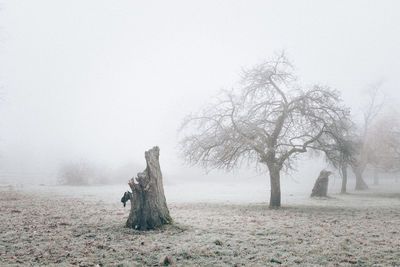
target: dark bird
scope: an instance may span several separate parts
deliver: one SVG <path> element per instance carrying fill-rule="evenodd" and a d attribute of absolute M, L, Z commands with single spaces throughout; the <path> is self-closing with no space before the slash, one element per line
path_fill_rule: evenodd
<path fill-rule="evenodd" d="M 126 191 L 121 199 L 121 203 L 122 201 L 124 208 L 126 205 L 126 203 L 127 201 L 132 199 L 132 193 L 128 191 Z"/>

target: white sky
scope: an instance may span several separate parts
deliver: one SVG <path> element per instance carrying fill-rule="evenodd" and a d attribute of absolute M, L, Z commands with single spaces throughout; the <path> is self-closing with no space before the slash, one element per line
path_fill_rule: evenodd
<path fill-rule="evenodd" d="M 38 1 L 0 0 L 0 84 L 3 98 L 0 107 L 0 167 L 11 169 L 35 169 L 44 172 L 56 167 L 60 161 L 78 158 L 93 160 L 116 167 L 130 161 L 144 163 L 143 152 L 154 145 L 160 146 L 163 171 L 183 175 L 189 168 L 183 168 L 177 149 L 177 128 L 186 114 L 197 110 L 222 88 L 231 87 L 238 79 L 241 67 L 258 63 L 285 48 L 304 82 L 319 82 L 340 89 L 346 102 L 358 113 L 362 89 L 381 78 L 385 81 L 385 92 L 393 102 L 399 98 L 400 68 L 400 1 L 200 1 L 71 1 Z"/>

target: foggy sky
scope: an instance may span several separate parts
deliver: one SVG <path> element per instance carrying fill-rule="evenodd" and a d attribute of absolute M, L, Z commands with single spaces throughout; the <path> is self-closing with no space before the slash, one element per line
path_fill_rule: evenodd
<path fill-rule="evenodd" d="M 362 104 L 361 93 L 370 84 L 383 79 L 385 92 L 392 104 L 399 100 L 400 66 L 400 1 L 168 1 L 30 1 L 2 0 L 0 6 L 0 83 L 2 99 L 0 103 L 0 168 L 8 170 L 34 170 L 40 173 L 53 172 L 60 162 L 78 158 L 87 159 L 115 167 L 133 161 L 144 164 L 144 151 L 157 144 L 161 149 L 161 162 L 164 172 L 183 176 L 196 174 L 200 178 L 204 172 L 189 171 L 178 156 L 177 145 L 177 130 L 184 116 L 199 109 L 222 88 L 230 88 L 238 80 L 241 68 L 262 62 L 276 52 L 285 49 L 295 65 L 299 75 L 306 84 L 317 82 L 329 85 L 342 91 L 344 100 L 357 114 Z"/>

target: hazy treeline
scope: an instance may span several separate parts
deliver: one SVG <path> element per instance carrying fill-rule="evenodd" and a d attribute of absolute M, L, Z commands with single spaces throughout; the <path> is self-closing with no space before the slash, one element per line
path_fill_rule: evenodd
<path fill-rule="evenodd" d="M 106 166 L 92 163 L 83 160 L 79 161 L 68 162 L 63 164 L 59 167 L 57 177 L 57 183 L 63 185 L 79 185 L 102 184 L 118 184 L 125 183 L 138 172 L 143 168 L 137 164 L 127 164 L 122 166 L 118 168 L 110 168 Z"/>

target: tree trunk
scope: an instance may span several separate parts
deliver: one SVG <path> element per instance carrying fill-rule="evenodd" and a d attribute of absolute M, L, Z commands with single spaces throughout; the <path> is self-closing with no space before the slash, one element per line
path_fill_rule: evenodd
<path fill-rule="evenodd" d="M 355 169 L 356 183 L 355 190 L 364 190 L 368 189 L 368 186 L 363 179 L 362 175 L 362 171 L 360 169 L 356 168 Z"/>
<path fill-rule="evenodd" d="M 379 171 L 376 169 L 374 169 L 373 176 L 374 181 L 374 185 L 379 185 Z"/>
<path fill-rule="evenodd" d="M 341 193 L 343 194 L 347 193 L 347 165 L 343 165 L 341 168 L 342 180 L 341 189 Z"/>
<path fill-rule="evenodd" d="M 311 197 L 327 197 L 328 186 L 329 182 L 329 176 L 331 173 L 331 172 L 323 170 L 322 170 L 319 175 L 319 176 L 316 181 L 311 194 Z"/>
<path fill-rule="evenodd" d="M 142 173 L 138 173 L 136 180 L 133 178 L 128 182 L 132 190 L 131 205 L 131 210 L 125 226 L 139 230 L 149 230 L 159 228 L 165 224 L 168 224 L 172 222 L 166 202 L 163 186 L 162 177 L 159 161 L 159 147 L 154 147 L 145 153 L 145 157 L 147 165 L 146 169 Z"/>
<path fill-rule="evenodd" d="M 281 200 L 280 181 L 280 172 L 279 168 L 275 167 L 269 167 L 270 181 L 271 192 L 270 197 L 270 202 L 269 207 L 272 208 L 279 208 L 281 205 Z"/>

